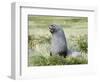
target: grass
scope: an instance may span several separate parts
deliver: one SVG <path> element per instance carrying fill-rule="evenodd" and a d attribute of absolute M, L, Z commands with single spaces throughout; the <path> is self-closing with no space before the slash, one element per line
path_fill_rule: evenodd
<path fill-rule="evenodd" d="M 87 44 L 88 46 L 87 39 L 87 25 L 88 27 L 87 23 L 88 23 L 87 17 L 62 17 L 40 16 L 29 16 L 29 25 L 28 23 L 29 27 L 28 40 L 29 53 L 28 54 L 28 66 L 42 66 L 59 65 L 65 65 L 82 64 L 87 64 L 88 62 L 87 51 L 88 53 L 87 46 L 88 48 Z M 49 31 L 48 26 L 53 23 L 55 23 L 61 25 L 63 27 L 67 41 L 68 45 L 68 47 L 71 51 L 72 50 L 81 52 L 82 56 L 78 57 L 73 57 L 69 56 L 65 58 L 61 57 L 56 55 L 57 56 L 50 56 L 50 51 L 49 53 L 50 47 L 50 43 L 51 37 L 52 37 L 50 32 Z"/>
<path fill-rule="evenodd" d="M 60 56 L 54 55 L 56 56 L 50 56 L 46 57 L 42 55 L 34 55 L 36 56 L 32 56 L 29 61 L 29 66 L 46 66 L 50 65 L 48 66 L 53 65 L 69 65 L 82 64 L 87 64 L 87 62 L 88 62 L 86 58 L 82 57 L 75 57 L 69 56 L 65 58 L 64 58 Z"/>

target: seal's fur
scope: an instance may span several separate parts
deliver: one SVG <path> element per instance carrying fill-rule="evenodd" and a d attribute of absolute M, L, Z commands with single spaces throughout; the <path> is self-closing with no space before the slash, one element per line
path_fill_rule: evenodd
<path fill-rule="evenodd" d="M 68 51 L 66 39 L 64 32 L 61 26 L 54 24 L 53 24 L 49 26 L 50 31 L 52 35 L 51 44 L 50 55 L 55 54 L 59 54 L 61 56 L 66 57 L 68 53 Z"/>

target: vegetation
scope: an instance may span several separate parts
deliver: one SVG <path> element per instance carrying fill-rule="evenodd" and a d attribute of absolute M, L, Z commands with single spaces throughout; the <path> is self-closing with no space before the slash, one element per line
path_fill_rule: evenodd
<path fill-rule="evenodd" d="M 72 57 L 70 56 L 65 58 L 57 55 L 53 56 L 49 56 L 47 57 L 40 55 L 38 56 L 33 56 L 31 57 L 29 62 L 29 66 L 42 66 L 55 65 L 67 65 L 80 64 L 87 64 L 87 62 L 88 62 L 86 58 L 82 57 L 84 58 L 80 57 L 76 57 L 78 58 Z"/>
<path fill-rule="evenodd" d="M 88 37 L 87 32 L 88 25 L 87 24 L 88 22 L 87 17 L 69 17 L 71 16 L 66 17 L 62 17 L 48 16 L 29 16 L 28 19 L 29 24 L 27 25 L 29 25 L 28 40 L 28 48 L 29 46 L 28 55 L 28 65 L 31 66 L 40 66 L 57 65 L 64 65 L 81 64 L 87 64 L 88 62 L 87 54 L 88 50 L 87 35 Z M 50 51 L 49 53 L 50 47 L 50 41 L 52 36 L 50 32 L 49 33 L 48 25 L 55 23 L 62 26 L 64 30 L 66 36 L 68 47 L 71 50 L 81 52 L 82 55 L 79 57 L 73 57 L 69 56 L 65 58 L 58 56 L 51 56 L 49 55 Z"/>

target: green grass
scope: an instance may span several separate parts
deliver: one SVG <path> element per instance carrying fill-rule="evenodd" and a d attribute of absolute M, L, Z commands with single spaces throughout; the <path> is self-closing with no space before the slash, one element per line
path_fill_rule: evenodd
<path fill-rule="evenodd" d="M 29 51 L 28 58 L 28 66 L 42 66 L 59 65 L 64 65 L 81 64 L 87 64 L 88 62 L 87 51 L 88 53 L 87 46 L 88 48 L 87 44 L 88 46 L 87 39 L 87 33 L 88 35 L 87 31 L 88 25 L 87 26 L 88 21 L 87 17 L 57 17 L 45 16 L 47 17 L 43 16 L 29 16 L 29 22 L 28 26 L 29 24 L 28 41 L 28 46 L 31 51 Z M 49 31 L 48 26 L 53 23 L 55 23 L 62 26 L 64 30 L 68 45 L 68 48 L 71 50 L 77 51 L 81 52 L 82 56 L 80 57 L 73 57 L 69 56 L 65 58 L 58 56 L 50 56 L 50 51 L 49 53 L 50 47 L 50 43 L 51 37 L 52 37 L 50 32 Z"/>
<path fill-rule="evenodd" d="M 86 58 L 82 57 L 73 57 L 69 56 L 65 58 L 60 56 L 55 55 L 57 56 L 50 56 L 46 57 L 42 55 L 35 55 L 31 57 L 30 58 L 30 59 L 28 63 L 29 63 L 29 66 L 46 66 L 50 65 L 48 66 L 55 65 L 68 65 L 81 64 L 87 64 L 88 60 Z"/>

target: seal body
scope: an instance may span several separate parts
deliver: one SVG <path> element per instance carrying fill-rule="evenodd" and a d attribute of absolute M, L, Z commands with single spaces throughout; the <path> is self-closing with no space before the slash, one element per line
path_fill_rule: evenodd
<path fill-rule="evenodd" d="M 50 31 L 52 35 L 51 44 L 50 55 L 55 54 L 57 54 L 61 56 L 66 57 L 68 53 L 68 51 L 66 39 L 64 32 L 62 28 L 63 27 L 61 27 L 57 25 L 53 24 L 49 26 Z"/>

